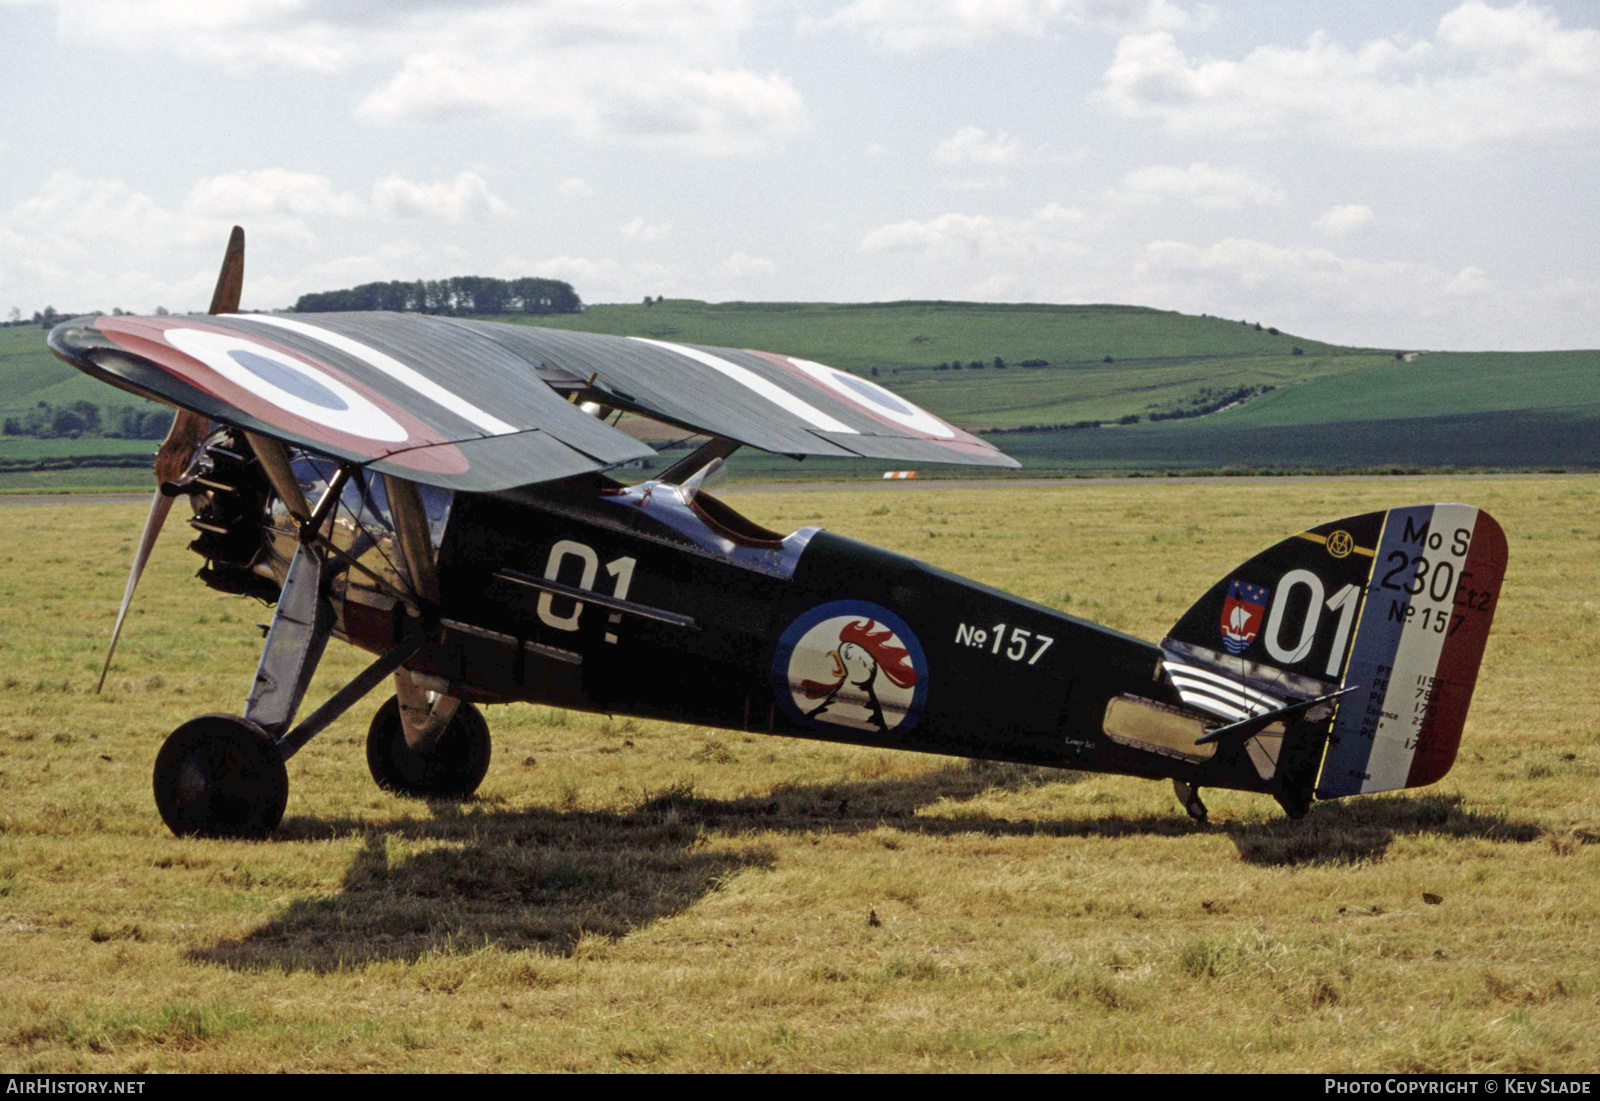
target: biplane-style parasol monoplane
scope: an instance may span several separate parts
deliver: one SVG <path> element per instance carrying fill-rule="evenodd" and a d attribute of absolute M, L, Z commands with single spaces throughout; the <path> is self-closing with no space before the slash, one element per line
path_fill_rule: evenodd
<path fill-rule="evenodd" d="M 205 584 L 276 604 L 242 716 L 207 714 L 178 727 L 157 754 L 153 789 L 162 818 L 176 834 L 261 835 L 277 827 L 289 796 L 285 761 L 374 688 L 392 676 L 395 691 L 371 720 L 366 757 L 380 786 L 420 797 L 467 797 L 489 767 L 491 735 L 477 704 L 516 701 L 907 750 L 1171 779 L 1190 814 L 1203 818 L 1202 786 L 1269 793 L 1295 818 L 1319 799 L 1432 784 L 1452 766 L 1505 569 L 1506 541 L 1494 519 L 1472 506 L 1441 504 L 1389 509 L 1325 523 L 1279 543 L 1228 573 L 1155 645 L 818 528 L 766 531 L 705 490 L 706 479 L 740 446 L 786 455 L 1017 466 L 994 448 L 862 377 L 799 357 L 433 316 L 392 313 L 239 314 L 244 234 L 234 230 L 209 315 L 74 318 L 51 331 L 49 347 L 78 369 L 180 411 L 155 461 L 158 486 L 113 632 L 113 650 L 142 568 L 174 498 L 188 497 Z M 649 480 L 627 485 L 617 468 L 656 452 L 608 423 L 611 413 L 630 413 L 707 438 L 705 443 Z M 302 719 L 301 702 L 330 636 L 378 655 L 361 674 Z"/>

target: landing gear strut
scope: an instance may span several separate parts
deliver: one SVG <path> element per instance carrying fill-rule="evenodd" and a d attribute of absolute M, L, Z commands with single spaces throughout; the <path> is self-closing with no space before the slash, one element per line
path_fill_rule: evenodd
<path fill-rule="evenodd" d="M 294 719 L 330 636 L 335 616 L 325 592 L 326 559 L 313 534 L 320 529 L 349 474 L 343 467 L 305 525 L 302 540 L 285 578 L 243 717 L 215 714 L 197 718 L 173 731 L 158 755 L 152 784 L 163 821 L 177 834 L 258 837 L 271 832 L 280 822 L 288 799 L 285 761 L 418 652 L 425 641 L 421 630 L 413 631 L 296 726 Z"/>

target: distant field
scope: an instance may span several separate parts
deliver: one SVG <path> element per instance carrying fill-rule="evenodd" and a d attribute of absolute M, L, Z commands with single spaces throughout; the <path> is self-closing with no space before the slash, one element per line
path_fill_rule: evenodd
<path fill-rule="evenodd" d="M 1230 412 L 1194 421 L 1082 431 L 997 436 L 990 439 L 1033 472 L 1236 470 L 1363 470 L 1396 467 L 1408 469 L 1592 469 L 1600 466 L 1600 403 L 1561 409 L 1317 423 L 1288 426 L 1255 426 Z"/>
<path fill-rule="evenodd" d="M 1506 411 L 1560 411 L 1578 418 L 1593 418 L 1600 403 L 1600 351 L 1515 353 L 1429 353 L 1407 363 L 1384 358 L 1371 367 L 1345 377 L 1321 377 L 1257 398 L 1228 416 L 1237 424 L 1252 426 L 1289 426 L 1316 423 L 1380 421 L 1413 416 L 1445 417 Z"/>
<path fill-rule="evenodd" d="M 144 510 L 141 505 L 6 509 L 0 537 L 0 1060 L 6 1072 L 628 1070 L 1598 1072 L 1600 892 L 1600 477 L 1136 485 L 914 493 L 740 493 L 738 508 L 781 530 L 818 523 L 1147 638 L 1157 638 L 1206 587 L 1257 550 L 1313 522 L 1407 501 L 1464 500 L 1490 509 L 1507 529 L 1511 563 L 1458 763 L 1443 783 L 1417 792 L 1328 802 L 1290 824 L 1268 797 L 1207 792 L 1213 824 L 1192 824 L 1162 783 L 916 756 L 520 706 L 490 708 L 496 757 L 480 796 L 464 805 L 396 799 L 374 788 L 362 757 L 366 724 L 386 690 L 362 703 L 290 762 L 291 797 L 282 835 L 264 844 L 172 839 L 151 806 L 150 763 L 165 732 L 199 712 L 239 710 L 260 648 L 261 605 L 201 587 L 182 523 L 163 533 L 104 696 L 90 694 Z M 307 699 L 319 703 L 367 660 L 336 643 Z"/>
<path fill-rule="evenodd" d="M 1289 355 L 1294 345 L 1308 353 L 1344 354 L 1353 350 L 1284 333 L 1272 334 L 1241 323 L 1132 306 L 1102 305 L 1017 305 L 929 302 L 850 304 L 806 303 L 708 303 L 689 300 L 669 300 L 653 305 L 596 305 L 579 314 L 515 319 L 547 327 L 759 349 L 816 358 L 841 368 L 864 371 L 912 365 L 931 366 L 943 361 L 991 361 L 996 355 L 1013 364 L 1040 357 L 1057 366 L 1100 364 L 1105 356 L 1134 360 Z"/>
<path fill-rule="evenodd" d="M 912 302 L 862 305 L 668 301 L 650 307 L 629 305 L 592 306 L 582 314 L 518 320 L 541 326 L 775 351 L 811 358 L 865 374 L 878 369 L 878 381 L 963 427 L 1007 426 L 1115 418 L 1153 408 L 1173 410 L 1206 389 L 1285 384 L 1381 362 L 1393 354 L 1339 347 L 1229 321 L 1126 306 L 1066 306 Z M 960 370 L 937 370 L 939 363 L 962 363 Z M 1048 367 L 1021 367 L 1029 360 L 1046 360 Z M 1008 365 L 1001 370 L 992 365 L 997 355 Z"/>
<path fill-rule="evenodd" d="M 45 342 L 46 331 L 38 326 L 0 326 L 0 417 L 19 414 L 42 400 L 56 406 L 86 399 L 100 405 L 135 405 L 139 400 L 81 373 L 59 360 L 49 352 Z"/>
<path fill-rule="evenodd" d="M 952 303 L 897 303 L 868 305 L 707 303 L 678 300 L 652 305 L 611 305 L 529 322 L 567 329 L 653 336 L 687 342 L 780 350 L 863 372 L 959 425 L 980 430 L 1140 417 L 1140 424 L 1087 430 L 995 434 L 989 439 L 1035 473 L 1227 470 L 1510 469 L 1592 469 L 1600 467 L 1600 351 L 1424 354 L 1404 363 L 1382 350 L 1344 348 L 1214 318 L 1119 306 L 1013 306 Z M 132 400 L 54 360 L 36 327 L 0 328 L 0 414 L 22 412 L 39 401 L 124 404 Z M 735 477 L 873 476 L 886 463 L 790 459 L 744 451 L 730 465 Z M 0 440 L 0 461 L 149 451 L 143 441 Z M 1243 389 L 1256 393 L 1241 405 L 1205 416 L 1149 423 L 1148 419 Z M 983 369 L 937 370 L 951 361 L 987 363 Z M 1029 359 L 1049 361 L 1046 368 L 1022 368 Z M 963 471 L 929 466 L 926 476 Z M 0 469 L 0 486 L 20 484 Z"/>
<path fill-rule="evenodd" d="M 975 428 L 1060 424 L 1164 413 L 1185 406 L 1203 391 L 1275 386 L 1236 408 L 1203 417 L 1090 430 L 996 435 L 989 439 L 1035 472 L 1211 470 L 1215 469 L 1538 468 L 1586 469 L 1600 466 L 1600 352 L 1424 354 L 1403 362 L 1390 353 L 1332 346 L 1229 322 L 1125 307 L 1009 307 L 909 304 L 860 307 L 667 302 L 654 306 L 607 306 L 547 322 L 565 328 L 664 336 L 691 342 L 776 348 L 860 370 L 879 366 L 879 381 L 956 423 Z M 982 351 L 960 352 L 966 340 L 1008 360 L 1006 370 L 937 371 L 927 366 L 945 359 L 986 359 Z M 741 453 L 734 471 L 757 475 L 786 469 L 783 460 Z M 805 473 L 863 472 L 873 464 L 811 462 Z M 1048 369 L 1020 369 L 1023 358 L 1048 358 Z"/>

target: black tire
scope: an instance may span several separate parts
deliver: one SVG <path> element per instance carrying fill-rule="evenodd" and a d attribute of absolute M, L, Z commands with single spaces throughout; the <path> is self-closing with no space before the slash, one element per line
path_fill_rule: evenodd
<path fill-rule="evenodd" d="M 154 796 L 162 819 L 176 836 L 259 837 L 269 835 L 281 822 L 288 798 L 288 779 L 283 756 L 271 737 L 259 726 L 240 717 L 226 714 L 207 714 L 181 725 L 167 738 L 157 756 L 153 776 Z"/>
<path fill-rule="evenodd" d="M 491 753 L 491 741 L 488 725 L 479 709 L 469 702 L 460 703 L 442 736 L 426 755 L 416 753 L 406 744 L 397 697 L 391 696 L 375 714 L 368 732 L 367 755 L 370 773 L 381 788 L 398 794 L 424 798 L 467 798 L 477 789 L 488 771 Z"/>

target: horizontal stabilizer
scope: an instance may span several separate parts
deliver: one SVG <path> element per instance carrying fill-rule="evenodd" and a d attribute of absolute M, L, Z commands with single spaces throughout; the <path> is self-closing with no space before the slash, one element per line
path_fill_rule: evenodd
<path fill-rule="evenodd" d="M 1196 745 L 1234 741 L 1241 742 L 1264 731 L 1270 725 L 1310 711 L 1318 705 L 1327 704 L 1355 689 L 1351 687 L 1311 699 L 1301 701 L 1211 730 L 1195 741 Z"/>

